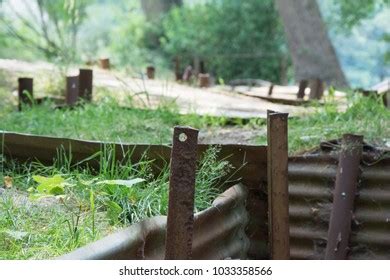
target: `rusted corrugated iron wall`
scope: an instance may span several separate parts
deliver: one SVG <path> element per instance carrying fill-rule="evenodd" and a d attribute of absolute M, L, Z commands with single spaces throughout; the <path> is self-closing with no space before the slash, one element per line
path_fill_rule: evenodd
<path fill-rule="evenodd" d="M 249 216 L 245 206 L 247 195 L 247 190 L 243 185 L 239 184 L 230 188 L 218 197 L 213 203 L 211 207 L 195 215 L 193 251 L 193 259 L 246 259 L 249 247 L 249 240 L 245 233 L 245 229 L 249 220 Z M 116 259 L 164 259 L 166 223 L 166 216 L 160 216 L 145 220 L 108 236 L 100 240 L 58 258 L 61 259 L 93 260 Z"/>
<path fill-rule="evenodd" d="M 321 151 L 315 154 L 290 158 L 289 165 L 290 220 L 290 235 L 291 257 L 295 259 L 324 259 L 330 215 L 332 205 L 332 196 L 336 175 L 337 162 L 337 152 Z M 349 259 L 390 259 L 390 156 L 383 154 L 378 157 L 372 157 L 372 151 L 365 150 L 361 166 L 362 170 L 355 203 L 355 213 L 352 223 L 352 235 L 351 233 Z"/>
<path fill-rule="evenodd" d="M 290 157 L 289 163 L 290 235 L 291 259 L 323 259 L 325 251 L 332 201 L 332 193 L 335 182 L 338 160 L 337 143 L 334 151 L 324 150 L 305 156 Z M 352 223 L 351 250 L 349 259 L 390 259 L 390 159 L 388 153 L 373 158 L 374 151 L 366 146 L 363 154 L 362 173 L 358 187 L 358 195 L 355 201 L 355 216 Z M 240 169 L 234 178 L 241 178 L 249 193 L 245 208 L 249 214 L 249 220 L 245 231 L 250 243 L 247 254 L 249 258 L 262 259 L 268 258 L 267 213 L 267 196 L 266 192 L 267 184 L 267 155 L 265 146 L 222 145 L 220 157 L 230 156 L 229 159 L 234 166 Z M 35 136 L 4 132 L 0 132 L 0 139 L 6 155 L 22 160 L 37 159 L 45 163 L 50 163 L 56 155 L 57 148 L 63 146 L 67 151 L 71 145 L 74 160 L 83 160 L 101 149 L 103 143 L 50 137 Z M 169 161 L 170 147 L 159 145 L 115 145 L 118 160 L 125 149 L 133 149 L 133 156 L 135 162 L 146 151 L 149 158 L 154 159 L 157 166 Z M 157 234 L 162 219 L 156 218 L 150 230 Z M 199 145 L 198 149 L 200 153 L 206 149 L 208 145 Z M 158 238 L 154 236 L 148 244 L 154 244 Z M 204 258 L 199 255 L 195 252 L 194 258 Z M 161 233 L 161 238 L 165 238 L 165 233 Z M 118 238 L 125 233 L 118 233 Z"/>

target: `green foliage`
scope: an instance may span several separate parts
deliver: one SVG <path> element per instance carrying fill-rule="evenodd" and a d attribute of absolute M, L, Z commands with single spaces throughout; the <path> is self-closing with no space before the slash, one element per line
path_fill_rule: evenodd
<path fill-rule="evenodd" d="M 15 180 L 13 189 L 6 190 L 0 197 L 0 259 L 47 259 L 61 255 L 100 238 L 118 229 L 156 215 L 166 215 L 168 206 L 168 192 L 169 168 L 167 163 L 158 175 L 153 175 L 151 169 L 153 162 L 144 157 L 138 162 L 130 162 L 131 151 L 123 153 L 124 158 L 120 160 L 116 159 L 114 150 L 111 145 L 104 145 L 101 151 L 90 157 L 89 160 L 96 160 L 103 165 L 97 170 L 82 162 L 70 164 L 71 156 L 60 150 L 53 166 L 46 166 L 38 162 L 19 163 L 9 159 L 4 159 L 4 167 L 0 171 L 0 181 L 6 176 L 10 176 Z M 198 163 L 195 203 L 196 211 L 200 211 L 210 206 L 212 202 L 221 191 L 220 184 L 224 183 L 222 176 L 227 175 L 231 169 L 226 160 L 217 160 L 218 148 L 210 148 Z M 64 194 L 57 200 L 51 201 L 44 197 L 38 200 L 27 199 L 26 190 L 35 185 L 34 178 L 47 189 L 69 182 L 73 187 L 64 188 Z"/>
<path fill-rule="evenodd" d="M 222 184 L 220 183 L 224 183 L 223 179 L 231 172 L 233 168 L 231 164 L 226 160 L 219 160 L 217 159 L 220 149 L 218 146 L 211 148 L 202 156 L 204 157 L 198 166 L 196 178 L 196 191 L 195 196 L 203 197 L 205 199 L 199 201 L 195 207 L 200 210 L 205 209 L 210 206 L 209 202 L 213 200 L 218 194 L 220 191 L 220 189 L 216 187 Z M 211 186 L 207 188 L 201 186 Z"/>
<path fill-rule="evenodd" d="M 383 146 L 390 142 L 390 111 L 383 104 L 381 96 L 377 98 L 373 97 L 365 97 L 357 93 L 351 93 L 348 97 L 348 101 L 347 108 L 340 111 L 338 101 L 334 100 L 333 103 L 330 99 L 324 106 L 319 105 L 313 114 L 309 114 L 300 118 L 296 118 L 289 120 L 289 140 L 289 152 L 292 154 L 301 153 L 318 146 L 321 141 L 341 138 L 343 134 L 348 133 L 359 134 L 364 135 L 364 140 L 369 143 Z M 263 136 L 258 139 L 258 143 L 265 144 L 267 137 Z"/>
<path fill-rule="evenodd" d="M 144 65 L 148 52 L 145 48 L 144 43 L 145 29 L 144 27 L 146 23 L 145 18 L 139 10 L 139 4 L 135 1 L 131 1 L 123 7 L 126 12 L 121 11 L 117 11 L 116 18 L 117 25 L 110 30 L 109 41 L 106 50 L 112 57 L 115 64 L 122 67 L 127 67 L 136 68 Z"/>
<path fill-rule="evenodd" d="M 195 114 L 182 116 L 178 114 L 178 109 L 173 103 L 162 106 L 156 110 L 152 110 L 132 108 L 121 108 L 117 102 L 111 99 L 105 99 L 96 104 L 86 104 L 74 109 L 53 110 L 50 103 L 30 107 L 26 106 L 21 113 L 11 109 L 0 111 L 0 116 L 2 120 L 0 123 L 0 130 L 4 130 L 43 135 L 50 135 L 62 137 L 76 138 L 88 140 L 113 141 L 118 141 L 138 143 L 152 143 L 157 144 L 170 143 L 172 138 L 172 130 L 175 125 L 184 125 L 202 128 L 209 126 L 217 127 L 222 126 L 227 122 L 226 118 L 221 117 L 199 116 Z"/>
<path fill-rule="evenodd" d="M 390 0 L 356 0 L 352 1 L 348 0 L 333 0 L 331 4 L 335 7 L 333 17 L 332 17 L 335 21 L 339 28 L 345 31 L 351 30 L 355 26 L 361 23 L 362 20 L 368 19 L 372 17 L 375 13 L 377 11 L 381 9 L 390 7 Z"/>
<path fill-rule="evenodd" d="M 118 203 L 122 204 L 124 203 L 128 206 L 127 200 L 131 199 L 132 192 L 133 191 L 129 189 L 134 185 L 145 181 L 145 179 L 137 178 L 133 178 L 135 179 L 125 180 L 118 179 L 114 180 L 102 180 L 94 179 L 90 181 L 84 181 L 81 183 L 91 187 L 91 193 L 92 194 L 100 196 L 100 199 L 102 199 L 107 207 L 107 215 L 110 220 L 111 224 L 116 224 L 120 222 L 122 217 L 122 221 L 125 220 L 128 213 L 125 213 L 123 208 Z M 96 188 L 92 188 L 94 186 Z"/>
<path fill-rule="evenodd" d="M 0 20 L 3 28 L 0 30 L 0 34 L 5 34 L 9 39 L 8 46 L 15 47 L 13 43 L 25 53 L 29 54 L 42 55 L 48 59 L 63 63 L 69 63 L 69 61 L 76 61 L 77 49 L 77 37 L 79 29 L 86 16 L 86 8 L 93 0 L 62 0 L 56 1 L 46 0 L 24 1 L 20 4 L 23 8 L 19 8 L 8 0 L 2 4 L 7 12 L 1 15 Z"/>
<path fill-rule="evenodd" d="M 96 3 L 90 6 L 87 11 L 88 20 L 85 21 L 80 31 L 80 46 L 83 58 L 94 61 L 100 57 L 109 57 L 113 67 L 124 69 L 128 72 L 133 75 L 144 72 L 147 65 L 151 64 L 156 65 L 158 77 L 162 73 L 166 76 L 167 63 L 155 46 L 151 44 L 150 40 L 151 34 L 156 29 L 162 30 L 158 25 L 148 22 L 141 10 L 140 1 L 128 1 L 121 0 L 117 1 L 106 1 L 103 3 Z"/>
<path fill-rule="evenodd" d="M 380 82 L 389 75 L 389 60 L 387 59 L 390 51 L 387 39 L 389 31 L 388 26 L 390 7 L 388 0 L 370 1 L 334 1 L 318 1 L 323 15 L 327 22 L 328 31 L 347 79 L 352 87 L 370 88 L 375 84 Z"/>
<path fill-rule="evenodd" d="M 269 0 L 264 1 L 250 0 L 248 1 L 209 1 L 204 4 L 199 4 L 192 6 L 185 6 L 173 9 L 163 22 L 164 35 L 161 40 L 162 46 L 170 57 L 181 56 L 183 63 L 188 63 L 196 56 L 206 61 L 206 68 L 220 78 L 227 80 L 235 78 L 262 78 L 276 82 L 280 80 L 280 69 L 281 61 L 285 55 L 283 33 L 273 2 Z"/>
<path fill-rule="evenodd" d="M 36 186 L 36 191 L 37 191 L 39 195 L 59 195 L 64 194 L 64 190 L 65 182 L 64 178 L 57 174 L 52 177 L 46 177 L 38 175 L 32 176 L 32 177 L 38 184 L 37 188 Z"/>

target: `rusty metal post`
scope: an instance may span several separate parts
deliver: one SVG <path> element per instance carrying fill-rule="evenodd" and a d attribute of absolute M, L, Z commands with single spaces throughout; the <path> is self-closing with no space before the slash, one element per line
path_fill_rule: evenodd
<path fill-rule="evenodd" d="M 79 85 L 78 83 L 79 89 L 79 98 L 83 99 L 87 101 L 92 101 L 93 78 L 93 70 L 89 69 L 80 69 L 79 72 Z"/>
<path fill-rule="evenodd" d="M 309 99 L 312 100 L 319 100 L 322 98 L 324 91 L 324 86 L 323 82 L 319 79 L 311 79 L 309 82 L 310 92 Z"/>
<path fill-rule="evenodd" d="M 210 86 L 210 75 L 208 74 L 204 74 L 200 73 L 198 76 L 199 80 L 199 86 L 202 87 L 206 88 Z"/>
<path fill-rule="evenodd" d="M 360 162 L 362 154 L 363 136 L 348 134 L 343 135 L 343 136 L 336 178 L 335 188 L 333 196 L 333 205 L 330 218 L 326 250 L 325 259 L 346 259 L 349 249 L 349 241 L 351 230 L 351 224 L 354 208 L 354 202 L 357 190 L 358 179 L 360 172 Z"/>
<path fill-rule="evenodd" d="M 299 84 L 299 89 L 297 95 L 297 99 L 303 99 L 305 95 L 305 91 L 308 86 L 308 81 L 306 80 L 301 80 Z"/>
<path fill-rule="evenodd" d="M 75 105 L 78 100 L 79 96 L 79 77 L 77 76 L 70 76 L 66 77 L 66 97 L 65 95 L 66 103 L 67 105 L 71 106 Z"/>
<path fill-rule="evenodd" d="M 276 113 L 268 110 L 267 115 L 267 138 L 268 142 L 267 153 L 267 171 L 268 193 L 268 215 L 269 241 L 270 257 L 275 260 L 279 259 L 286 260 L 290 258 L 289 233 L 289 208 L 288 185 L 288 114 L 284 113 Z"/>
<path fill-rule="evenodd" d="M 268 90 L 268 96 L 271 96 L 273 92 L 274 84 L 271 84 Z"/>
<path fill-rule="evenodd" d="M 146 72 L 148 79 L 154 79 L 155 77 L 155 67 L 152 66 L 148 66 L 146 70 Z"/>
<path fill-rule="evenodd" d="M 110 69 L 110 59 L 108 58 L 100 58 L 99 60 L 99 64 L 100 68 L 106 70 Z"/>
<path fill-rule="evenodd" d="M 194 204 L 195 182 L 196 166 L 197 154 L 198 130 L 186 127 L 177 126 L 174 128 L 173 145 L 171 155 L 171 166 L 169 186 L 169 199 L 167 225 L 165 255 L 165 259 L 169 260 L 178 259 L 191 259 L 192 255 L 193 226 L 194 222 Z"/>
<path fill-rule="evenodd" d="M 19 78 L 18 81 L 18 108 L 20 112 L 22 108 L 22 104 L 26 104 L 31 105 L 33 100 L 33 79 L 31 78 Z"/>

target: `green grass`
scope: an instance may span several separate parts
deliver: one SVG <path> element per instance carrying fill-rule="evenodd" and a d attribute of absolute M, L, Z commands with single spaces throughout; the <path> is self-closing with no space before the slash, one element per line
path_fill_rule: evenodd
<path fill-rule="evenodd" d="M 341 138 L 343 134 L 348 133 L 359 134 L 364 135 L 364 140 L 369 143 L 382 146 L 388 144 L 390 140 L 390 110 L 385 108 L 381 100 L 370 97 L 364 97 L 359 94 L 355 93 L 348 96 L 348 104 L 346 109 L 340 111 L 335 102 L 329 101 L 323 106 L 318 106 L 313 114 L 309 114 L 303 117 L 290 119 L 288 125 L 288 136 L 289 150 L 290 154 L 298 154 L 319 146 L 319 142 L 334 139 Z M 262 136 L 257 139 L 257 144 L 266 144 L 266 136 Z"/>
<path fill-rule="evenodd" d="M 53 109 L 51 104 L 37 105 L 30 108 L 26 106 L 22 112 L 3 110 L 0 114 L 0 130 L 12 131 L 26 133 L 83 139 L 88 140 L 113 141 L 117 141 L 137 143 L 151 143 L 158 144 L 171 142 L 173 129 L 174 125 L 187 125 L 201 129 L 210 126 L 218 127 L 225 125 L 228 120 L 222 117 L 200 117 L 194 114 L 182 116 L 178 114 L 178 111 L 174 104 L 167 106 L 162 106 L 154 110 L 150 110 L 133 108 L 125 109 L 120 107 L 117 102 L 111 99 L 107 99 L 95 104 L 85 104 L 81 107 L 73 109 Z M 237 124 L 242 125 L 238 119 Z"/>
<path fill-rule="evenodd" d="M 99 168 L 70 164 L 69 157 L 64 152 L 60 152 L 55 163 L 51 166 L 45 166 L 38 162 L 20 163 L 11 160 L 3 159 L 0 174 L 0 178 L 2 182 L 12 177 L 13 187 L 4 191 L 0 196 L 0 259 L 46 259 L 61 255 L 100 238 L 120 228 L 157 215 L 166 215 L 168 202 L 169 170 L 166 165 L 157 177 L 152 174 L 152 162 L 146 158 L 137 163 L 131 162 L 127 153 L 122 161 L 114 158 L 111 147 L 107 145 L 102 151 L 94 155 L 93 159 L 100 163 Z M 231 171 L 231 165 L 226 161 L 217 161 L 218 147 L 207 150 L 198 165 L 195 200 L 195 211 L 206 209 L 221 191 L 220 185 L 225 182 L 221 179 Z M 37 175 L 46 177 L 46 182 L 56 178 L 61 178 L 62 183 L 56 183 L 57 191 L 55 195 L 47 196 L 48 192 L 40 192 L 40 187 L 36 180 Z M 120 185 L 106 180 L 127 180 L 136 178 L 145 180 L 129 187 Z"/>
<path fill-rule="evenodd" d="M 124 142 L 161 144 L 170 143 L 174 125 L 186 125 L 206 130 L 211 126 L 217 134 L 219 128 L 228 124 L 228 119 L 223 117 L 198 116 L 194 114 L 183 116 L 178 113 L 178 109 L 175 103 L 164 103 L 156 110 L 138 109 L 134 108 L 128 109 L 121 108 L 115 100 L 103 96 L 109 95 L 104 89 L 100 89 L 98 95 L 104 97 L 95 104 L 85 104 L 81 107 L 75 109 L 53 110 L 50 104 L 28 108 L 21 112 L 17 112 L 9 106 L 0 107 L 0 130 L 17 131 L 17 132 L 92 140 Z M 390 111 L 384 107 L 381 101 L 373 98 L 364 97 L 356 93 L 349 93 L 347 103 L 347 108 L 340 110 L 335 101 L 329 100 L 323 105 L 312 104 L 316 112 L 297 118 L 289 119 L 289 148 L 290 154 L 297 154 L 316 147 L 322 141 L 339 138 L 345 133 L 364 134 L 365 141 L 380 145 L 390 141 Z M 247 129 L 261 129 L 266 123 L 260 120 L 251 120 L 249 124 L 244 124 L 241 120 L 237 119 L 234 124 Z M 266 144 L 266 134 L 253 141 L 258 144 Z M 123 93 L 131 99 L 131 93 Z M 129 105 L 134 101 L 130 100 Z"/>

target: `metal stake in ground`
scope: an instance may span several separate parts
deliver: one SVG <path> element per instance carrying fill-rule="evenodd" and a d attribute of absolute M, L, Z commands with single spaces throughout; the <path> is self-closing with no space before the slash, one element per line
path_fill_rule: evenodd
<path fill-rule="evenodd" d="M 288 138 L 287 134 L 288 126 L 288 114 L 282 113 L 275 113 L 269 110 L 267 113 L 267 138 L 268 142 L 267 153 L 267 171 L 268 193 L 268 212 L 269 246 L 271 259 L 283 259 L 285 260 L 290 258 L 289 233 L 289 208 L 288 185 Z"/>
<path fill-rule="evenodd" d="M 173 141 L 173 145 L 171 155 L 171 168 L 169 188 L 169 200 L 166 238 L 165 259 L 191 259 L 192 253 L 193 228 L 194 220 L 194 215 L 193 211 L 194 207 L 195 179 L 196 171 L 197 149 L 197 144 L 198 130 L 186 127 L 181 127 L 177 126 L 174 130 Z"/>
<path fill-rule="evenodd" d="M 79 72 L 79 98 L 83 99 L 87 101 L 92 101 L 93 78 L 93 70 L 87 69 L 80 69 Z"/>
<path fill-rule="evenodd" d="M 362 151 L 363 136 L 349 134 L 345 134 L 343 137 L 337 172 L 333 201 L 333 205 L 330 220 L 325 259 L 346 259 L 350 247 L 348 247 L 351 229 L 351 222 L 354 209 L 354 202 L 356 194 L 359 174 L 360 174 L 360 163 Z"/>
<path fill-rule="evenodd" d="M 312 100 L 319 100 L 322 98 L 324 91 L 324 86 L 323 82 L 319 79 L 311 79 L 309 82 L 310 92 L 309 99 Z"/>
<path fill-rule="evenodd" d="M 79 77 L 77 76 L 70 76 L 66 77 L 66 104 L 70 106 L 71 106 L 75 105 L 78 100 L 79 96 Z"/>
<path fill-rule="evenodd" d="M 22 108 L 22 104 L 26 104 L 31 105 L 33 100 L 33 79 L 31 78 L 19 78 L 18 81 L 18 108 L 20 112 Z"/>
<path fill-rule="evenodd" d="M 306 89 L 308 85 L 308 81 L 306 80 L 301 80 L 299 84 L 299 89 L 297 94 L 297 98 L 299 99 L 303 99 L 305 95 L 305 89 Z"/>
<path fill-rule="evenodd" d="M 148 66 L 146 70 L 146 72 L 148 79 L 154 79 L 155 77 L 155 67 L 152 66 Z"/>

